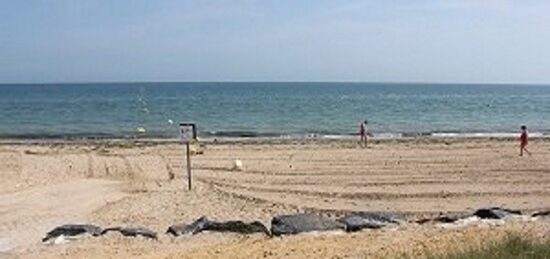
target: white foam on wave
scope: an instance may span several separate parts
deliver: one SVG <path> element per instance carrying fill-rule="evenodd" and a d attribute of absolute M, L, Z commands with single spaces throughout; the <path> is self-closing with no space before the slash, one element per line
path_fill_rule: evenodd
<path fill-rule="evenodd" d="M 410 139 L 413 138 L 439 139 L 450 138 L 462 139 L 471 138 L 519 138 L 519 132 L 472 132 L 468 133 L 456 132 L 439 132 L 431 133 L 427 132 L 421 133 L 407 133 L 385 132 L 383 133 L 375 133 L 369 135 L 369 139 L 374 140 Z M 286 134 L 284 133 L 279 135 L 273 134 L 267 135 L 261 134 L 257 134 L 257 136 L 228 136 L 222 135 L 216 136 L 219 132 L 209 132 L 210 136 L 205 137 L 204 140 L 215 140 L 213 139 L 228 141 L 250 140 L 254 139 L 259 140 L 313 140 L 317 139 L 336 140 L 359 140 L 359 136 L 351 133 L 345 134 L 331 133 L 333 134 L 307 133 L 294 133 Z M 530 138 L 550 138 L 550 134 L 547 134 L 539 132 L 530 132 L 529 134 Z"/>
<path fill-rule="evenodd" d="M 403 134 L 401 133 L 379 133 L 381 134 L 376 134 L 371 138 L 378 139 L 396 139 L 403 138 Z"/>
<path fill-rule="evenodd" d="M 469 138 L 473 137 L 477 138 L 486 137 L 516 137 L 517 134 L 513 133 L 433 133 L 432 135 L 433 137 L 444 138 Z"/>
<path fill-rule="evenodd" d="M 323 135 L 323 138 L 328 139 L 351 139 L 355 137 L 348 135 L 347 135 Z"/>

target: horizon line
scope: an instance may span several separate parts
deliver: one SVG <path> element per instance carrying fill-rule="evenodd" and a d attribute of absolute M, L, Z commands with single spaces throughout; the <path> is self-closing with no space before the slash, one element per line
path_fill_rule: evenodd
<path fill-rule="evenodd" d="M 271 81 L 265 80 L 215 80 L 211 81 L 205 80 L 188 80 L 190 81 L 165 80 L 131 81 L 133 80 L 121 81 L 114 80 L 112 81 L 61 81 L 57 82 L 53 81 L 37 82 L 12 82 L 14 83 L 6 82 L 0 82 L 0 85 L 35 85 L 76 84 L 84 85 L 89 84 L 134 84 L 143 83 L 147 84 L 152 83 L 168 84 L 179 83 L 255 83 L 338 83 L 361 84 L 405 84 L 416 85 L 420 84 L 429 85 L 496 85 L 509 86 L 513 85 L 522 86 L 550 86 L 550 83 L 530 83 L 524 82 L 520 83 L 508 82 L 448 82 L 426 81 L 371 81 L 349 80 L 328 80 L 324 81 L 316 80 L 288 80 L 290 81 L 276 80 Z"/>

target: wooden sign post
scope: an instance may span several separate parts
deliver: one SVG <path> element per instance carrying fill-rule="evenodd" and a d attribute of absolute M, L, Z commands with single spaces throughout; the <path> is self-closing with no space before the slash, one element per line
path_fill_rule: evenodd
<path fill-rule="evenodd" d="M 180 137 L 183 143 L 185 144 L 186 148 L 187 167 L 188 185 L 188 190 L 191 190 L 192 186 L 191 164 L 190 153 L 190 142 L 196 139 L 196 128 L 194 123 L 180 123 Z"/>

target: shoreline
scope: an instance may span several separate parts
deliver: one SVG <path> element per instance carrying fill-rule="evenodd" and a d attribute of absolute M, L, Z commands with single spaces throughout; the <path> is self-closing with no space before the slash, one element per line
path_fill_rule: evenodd
<path fill-rule="evenodd" d="M 39 137 L 26 137 L 6 138 L 0 137 L 0 144 L 4 145 L 33 144 L 111 144 L 123 143 L 144 144 L 177 144 L 181 143 L 180 138 L 144 137 L 50 137 L 41 138 Z M 288 144 L 309 143 L 313 144 L 334 143 L 355 143 L 359 141 L 357 136 L 318 136 L 314 137 L 209 137 L 196 139 L 198 143 L 213 144 Z M 447 133 L 435 135 L 403 136 L 397 137 L 377 136 L 369 137 L 369 142 L 374 144 L 391 142 L 406 143 L 420 141 L 434 143 L 459 142 L 465 142 L 473 140 L 504 141 L 516 141 L 520 136 L 515 133 L 500 134 L 502 133 L 474 134 L 466 134 L 460 135 Z M 550 139 L 550 134 L 534 134 L 530 133 L 529 140 L 546 140 Z"/>

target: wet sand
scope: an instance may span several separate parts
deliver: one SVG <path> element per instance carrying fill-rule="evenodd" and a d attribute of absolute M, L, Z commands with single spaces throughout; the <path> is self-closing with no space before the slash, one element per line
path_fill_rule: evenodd
<path fill-rule="evenodd" d="M 276 258 L 287 257 L 341 257 L 382 256 L 395 253 L 414 252 L 420 241 L 438 247 L 475 236 L 480 229 L 473 227 L 456 230 L 403 226 L 393 230 L 367 231 L 348 235 L 336 233 L 303 235 L 271 239 L 256 235 L 247 237 L 234 234 L 204 233 L 191 237 L 171 238 L 163 234 L 169 225 L 189 222 L 203 215 L 215 220 L 259 220 L 268 226 L 272 216 L 286 213 L 313 212 L 332 217 L 351 211 L 397 211 L 412 219 L 444 213 L 468 213 L 480 207 L 498 206 L 529 211 L 550 209 L 550 139 L 533 139 L 529 147 L 534 156 L 518 157 L 517 141 L 502 139 L 423 139 L 377 141 L 368 148 L 361 148 L 355 141 L 343 140 L 334 141 L 296 140 L 277 141 L 269 140 L 210 142 L 202 144 L 203 154 L 192 156 L 194 189 L 187 192 L 183 147 L 177 143 L 152 141 L 139 142 L 117 141 L 70 141 L 61 143 L 24 141 L 3 141 L 0 149 L 0 253 L 24 257 L 58 258 L 63 257 L 151 257 L 155 258 L 206 257 Z M 159 242 L 121 237 L 114 234 L 98 238 L 87 238 L 66 244 L 52 246 L 41 244 L 40 239 L 51 226 L 65 223 L 91 223 L 103 226 L 145 226 L 161 233 Z M 543 236 L 548 229 L 548 222 L 533 222 L 509 226 L 487 227 L 480 232 L 489 236 L 515 229 L 521 232 L 533 228 Z M 231 171 L 235 158 L 243 161 L 244 171 Z"/>

